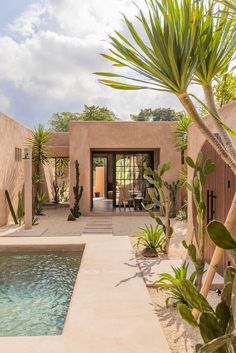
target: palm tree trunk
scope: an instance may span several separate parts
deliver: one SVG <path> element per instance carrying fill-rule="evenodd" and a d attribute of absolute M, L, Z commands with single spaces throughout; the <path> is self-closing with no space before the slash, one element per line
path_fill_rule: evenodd
<path fill-rule="evenodd" d="M 222 258 L 224 253 L 224 249 L 220 248 L 216 246 L 216 247 L 207 272 L 206 277 L 200 292 L 204 297 L 206 297 L 209 291 L 220 262 Z M 235 192 L 234 198 L 229 211 L 224 225 L 229 230 L 227 231 L 232 232 L 234 227 L 236 215 L 236 194 Z M 198 310 L 194 309 L 192 313 L 193 313 L 194 317 L 197 319 L 199 315 L 200 314 Z"/>
<path fill-rule="evenodd" d="M 236 176 L 236 166 L 234 161 L 215 136 L 208 128 L 204 123 L 195 108 L 190 98 L 187 93 L 185 93 L 178 96 L 180 101 L 188 113 L 191 117 L 193 121 L 199 129 L 216 151 L 219 155 L 229 166 Z M 202 295 L 207 296 L 215 274 L 223 255 L 224 251 L 223 249 L 216 247 L 203 285 L 201 292 Z M 231 232 L 235 222 L 236 216 L 236 192 L 234 198 L 227 216 L 225 223 L 226 228 Z M 193 313 L 197 318 L 198 312 L 194 309 Z"/>
<path fill-rule="evenodd" d="M 178 96 L 178 97 L 181 103 L 192 119 L 192 120 L 197 126 L 202 133 L 206 138 L 207 140 L 213 147 L 219 155 L 226 163 L 231 169 L 236 176 L 236 163 L 231 157 L 225 149 L 217 138 L 210 130 L 205 124 L 203 120 L 198 113 L 191 99 L 187 93 L 183 93 L 179 95 Z"/>
<path fill-rule="evenodd" d="M 228 152 L 233 160 L 236 162 L 236 148 L 232 141 L 231 137 L 219 122 L 213 117 L 214 122 L 218 132 L 222 140 L 223 144 L 225 148 Z M 203 88 L 207 104 L 208 107 L 211 112 L 215 115 L 222 121 L 222 119 L 218 112 L 215 102 L 215 99 L 213 93 L 212 87 L 211 84 L 203 86 Z"/>

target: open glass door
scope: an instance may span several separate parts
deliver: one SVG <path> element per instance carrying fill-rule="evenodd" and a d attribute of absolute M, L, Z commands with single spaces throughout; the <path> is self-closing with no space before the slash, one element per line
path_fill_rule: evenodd
<path fill-rule="evenodd" d="M 144 166 L 146 165 L 152 167 L 153 163 L 153 153 L 151 152 L 140 153 L 132 152 L 128 152 L 126 153 L 116 153 L 115 156 L 114 190 L 115 194 L 114 201 L 114 206 L 118 206 L 120 193 L 122 188 L 125 188 L 128 192 L 131 198 L 138 197 L 144 197 L 146 188 L 148 187 L 148 182 L 144 178 Z"/>

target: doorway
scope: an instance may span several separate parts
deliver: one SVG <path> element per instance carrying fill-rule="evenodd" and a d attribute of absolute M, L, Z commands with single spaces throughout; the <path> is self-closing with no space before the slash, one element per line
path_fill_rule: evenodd
<path fill-rule="evenodd" d="M 129 209 L 131 211 L 135 211 L 138 201 L 145 198 L 146 192 L 149 185 L 147 181 L 144 178 L 144 171 L 145 165 L 152 168 L 154 161 L 153 151 L 104 151 L 97 151 L 92 153 L 92 166 L 93 170 L 92 177 L 92 208 L 94 212 L 116 212 L 124 209 L 124 206 L 121 201 L 121 189 L 125 189 L 131 201 Z"/>

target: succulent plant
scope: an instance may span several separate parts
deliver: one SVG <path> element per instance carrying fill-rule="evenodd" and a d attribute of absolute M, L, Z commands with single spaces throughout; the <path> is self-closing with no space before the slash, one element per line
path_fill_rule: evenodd
<path fill-rule="evenodd" d="M 20 227 L 21 226 L 23 218 L 24 218 L 24 193 L 21 191 L 19 191 L 18 194 L 18 200 L 17 215 L 19 223 Z"/>
<path fill-rule="evenodd" d="M 168 273 L 163 273 L 159 275 L 159 280 L 155 281 L 154 284 L 158 284 L 159 285 L 161 289 L 165 289 L 170 296 L 166 299 L 166 306 L 168 307 L 170 303 L 174 307 L 181 303 L 186 304 L 188 307 L 188 303 L 184 298 L 179 288 L 179 283 L 180 285 L 181 280 L 186 279 L 188 278 L 190 282 L 194 283 L 196 275 L 196 272 L 194 272 L 190 275 L 188 275 L 188 270 L 189 264 L 184 261 L 182 265 L 178 267 L 171 266 L 173 271 L 174 276 Z"/>
<path fill-rule="evenodd" d="M 232 266 L 227 267 L 224 274 L 224 287 L 221 296 L 221 301 L 217 306 L 215 310 L 211 307 L 207 300 L 199 293 L 190 281 L 186 280 L 182 280 L 179 285 L 180 290 L 188 305 L 181 304 L 179 307 L 179 311 L 182 317 L 190 324 L 199 328 L 204 344 L 197 345 L 196 349 L 198 353 L 236 353 L 236 242 L 224 225 L 224 224 L 218 221 L 213 221 L 207 227 L 208 233 L 212 241 L 218 246 L 228 251 L 231 259 L 232 259 Z M 198 310 L 200 314 L 199 322 L 195 319 L 191 311 L 193 308 Z"/>
<path fill-rule="evenodd" d="M 144 251 L 142 252 L 144 256 L 147 256 L 152 257 L 157 256 L 165 251 L 165 247 L 166 239 L 164 234 L 163 227 L 156 225 L 156 227 L 150 226 L 145 225 L 145 228 L 139 228 L 140 230 L 136 235 L 138 236 L 137 241 L 135 245 L 137 248 L 141 245 L 144 246 Z"/>
<path fill-rule="evenodd" d="M 35 211 L 36 216 L 37 215 L 42 215 L 43 207 L 43 205 L 46 199 L 46 193 L 41 191 L 38 191 L 36 196 L 37 202 L 36 208 Z"/>
<path fill-rule="evenodd" d="M 5 190 L 5 194 L 8 204 L 11 214 L 15 224 L 18 224 L 17 216 L 16 216 L 11 200 L 8 190 Z"/>
<path fill-rule="evenodd" d="M 79 218 L 81 214 L 79 205 L 83 192 L 83 186 L 80 186 L 80 179 L 79 164 L 77 159 L 75 162 L 75 174 L 76 180 L 74 188 L 73 186 L 74 200 L 74 205 L 72 209 L 71 207 L 71 212 L 75 218 Z"/>
<path fill-rule="evenodd" d="M 150 167 L 146 167 L 144 173 L 144 177 L 150 184 L 155 187 L 148 190 L 150 197 L 152 201 L 150 205 L 142 205 L 148 211 L 150 216 L 156 221 L 158 225 L 162 226 L 166 237 L 166 252 L 168 253 L 170 238 L 173 232 L 173 228 L 170 226 L 169 211 L 166 207 L 166 200 L 164 188 L 165 188 L 165 181 L 163 180 L 163 176 L 171 167 L 170 163 L 164 163 L 163 165 L 159 165 L 154 171 Z M 168 212 L 168 222 L 164 223 L 161 218 L 157 216 L 153 210 L 159 208 L 164 217 Z"/>
<path fill-rule="evenodd" d="M 188 253 L 194 265 L 197 272 L 197 286 L 200 291 L 202 284 L 202 278 L 204 270 L 205 263 L 204 256 L 204 243 L 205 231 L 204 222 L 206 206 L 204 200 L 204 187 L 208 175 L 215 170 L 215 164 L 209 159 L 204 162 L 204 157 L 202 152 L 200 152 L 197 157 L 196 163 L 190 157 L 186 157 L 186 162 L 188 166 L 194 170 L 194 175 L 193 179 L 191 183 L 186 183 L 186 186 L 192 194 L 193 200 L 197 213 L 197 232 L 194 233 L 194 241 L 190 245 L 183 241 L 183 245 L 188 251 Z"/>
<path fill-rule="evenodd" d="M 165 181 L 164 185 L 169 192 L 170 206 L 170 210 L 169 212 L 170 218 L 175 218 L 176 216 L 176 201 L 177 193 L 181 186 L 181 184 L 179 180 L 175 181 L 173 181 L 170 183 Z"/>

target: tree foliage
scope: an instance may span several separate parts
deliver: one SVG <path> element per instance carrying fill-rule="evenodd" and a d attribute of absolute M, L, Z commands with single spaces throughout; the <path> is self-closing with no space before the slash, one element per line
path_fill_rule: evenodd
<path fill-rule="evenodd" d="M 176 113 L 175 110 L 168 108 L 157 108 L 155 109 L 148 108 L 144 109 L 140 109 L 142 110 L 136 115 L 130 115 L 131 119 L 134 121 L 173 121 L 177 119 Z"/>
<path fill-rule="evenodd" d="M 219 107 L 221 107 L 226 104 L 236 99 L 236 76 L 233 75 L 233 73 L 227 73 L 223 75 L 217 80 L 217 84 L 214 87 L 214 93 L 216 98 L 216 102 Z"/>
<path fill-rule="evenodd" d="M 173 127 L 175 135 L 176 141 L 176 146 L 177 150 L 182 151 L 188 150 L 187 149 L 188 142 L 187 140 L 188 128 L 192 121 L 190 117 L 185 113 L 179 113 L 177 117 L 177 124 Z"/>
<path fill-rule="evenodd" d="M 85 105 L 82 113 L 62 112 L 64 113 L 55 113 L 49 121 L 50 126 L 53 131 L 61 132 L 70 130 L 69 129 L 69 125 L 70 121 L 113 121 L 117 120 L 117 118 L 115 114 L 107 108 L 93 105 L 91 106 Z"/>

